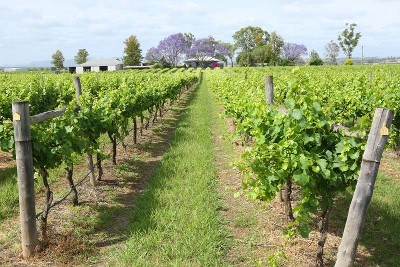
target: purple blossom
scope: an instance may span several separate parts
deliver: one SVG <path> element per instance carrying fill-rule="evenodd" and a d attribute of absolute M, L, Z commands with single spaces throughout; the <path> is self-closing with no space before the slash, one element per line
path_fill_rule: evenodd
<path fill-rule="evenodd" d="M 215 49 L 215 54 L 217 54 L 221 55 L 225 57 L 228 56 L 229 52 L 228 48 L 223 44 L 219 43 L 218 43 L 214 45 Z"/>
<path fill-rule="evenodd" d="M 206 58 L 209 57 L 213 57 L 215 52 L 214 43 L 210 38 L 203 38 L 194 41 L 190 49 L 188 51 L 186 56 L 190 57 L 200 60 L 198 61 L 202 61 Z"/>
<path fill-rule="evenodd" d="M 282 49 L 283 53 L 283 57 L 288 60 L 293 62 L 299 59 L 303 55 L 307 55 L 307 48 L 303 45 L 292 43 L 287 43 L 283 45 Z"/>
<path fill-rule="evenodd" d="M 187 51 L 188 50 L 187 41 L 182 33 L 176 33 L 178 34 L 174 34 L 170 35 L 161 41 L 160 41 L 158 46 L 152 51 L 153 55 L 155 55 L 160 59 L 164 58 L 166 62 L 170 63 L 173 66 L 177 66 L 181 58 Z"/>
<path fill-rule="evenodd" d="M 160 52 L 157 47 L 153 47 L 149 49 L 145 57 L 145 59 L 149 62 L 157 62 L 161 60 L 162 56 L 160 53 Z"/>
<path fill-rule="evenodd" d="M 226 56 L 227 56 L 229 52 L 228 48 L 224 45 L 215 41 L 216 40 L 211 37 L 207 38 L 205 38 L 199 39 L 194 41 L 190 49 L 188 50 L 187 57 L 191 57 L 196 59 L 200 61 L 206 61 L 206 59 L 210 57 L 214 57 L 226 61 Z"/>

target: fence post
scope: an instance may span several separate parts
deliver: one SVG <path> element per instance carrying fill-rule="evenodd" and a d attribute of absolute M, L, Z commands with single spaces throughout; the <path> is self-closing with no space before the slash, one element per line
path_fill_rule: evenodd
<path fill-rule="evenodd" d="M 391 125 L 394 113 L 393 111 L 380 108 L 376 108 L 370 132 L 368 136 L 365 152 L 364 152 L 359 176 L 356 187 L 349 210 L 344 231 L 337 255 L 335 267 L 347 267 L 353 265 L 356 255 L 357 246 L 361 236 L 361 231 L 365 220 L 368 207 L 372 196 L 382 154 L 389 135 L 389 129 Z"/>
<path fill-rule="evenodd" d="M 266 76 L 265 79 L 265 90 L 266 100 L 268 104 L 274 104 L 274 89 L 273 80 L 273 76 Z"/>
<path fill-rule="evenodd" d="M 34 179 L 33 168 L 32 149 L 30 125 L 29 106 L 29 101 L 22 101 L 20 102 L 13 102 L 12 107 L 14 134 L 16 156 L 17 172 L 18 176 L 19 198 L 20 219 L 22 250 L 23 258 L 29 258 L 34 254 L 34 250 L 38 240 L 37 235 L 35 205 Z"/>
<path fill-rule="evenodd" d="M 96 179 L 94 170 L 93 157 L 88 151 L 87 153 L 88 167 L 90 171 L 90 181 L 92 186 L 96 186 Z M 74 77 L 73 79 L 75 88 L 76 90 L 76 98 L 78 102 L 79 102 L 82 92 L 80 78 L 78 77 Z"/>
<path fill-rule="evenodd" d="M 82 93 L 80 78 L 78 77 L 74 77 L 73 80 L 76 91 L 76 99 L 79 103 L 80 97 Z"/>

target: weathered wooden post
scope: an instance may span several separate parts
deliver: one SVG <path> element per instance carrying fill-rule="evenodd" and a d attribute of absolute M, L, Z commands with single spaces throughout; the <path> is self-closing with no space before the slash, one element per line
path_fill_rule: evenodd
<path fill-rule="evenodd" d="M 74 77 L 73 80 L 76 91 L 76 99 L 79 103 L 80 97 L 82 93 L 80 78 L 78 77 Z"/>
<path fill-rule="evenodd" d="M 266 76 L 265 79 L 265 91 L 266 99 L 267 103 L 273 105 L 274 103 L 274 89 L 273 80 L 273 76 Z"/>
<path fill-rule="evenodd" d="M 96 186 L 96 179 L 94 169 L 93 159 L 93 155 L 88 152 L 87 153 L 88 167 L 90 171 L 90 181 L 92 186 Z M 82 92 L 80 78 L 78 77 L 74 77 L 73 79 L 75 88 L 76 90 L 76 98 L 78 102 L 79 102 Z"/>
<path fill-rule="evenodd" d="M 365 151 L 364 153 L 359 176 L 354 194 L 350 206 L 344 231 L 337 255 L 335 267 L 348 267 L 353 265 L 355 260 L 357 247 L 359 242 L 363 225 L 365 221 L 367 210 L 372 196 L 382 154 L 389 135 L 389 129 L 391 125 L 394 113 L 393 111 L 380 108 L 376 108 Z"/>
<path fill-rule="evenodd" d="M 23 258 L 29 258 L 34 254 L 34 250 L 38 240 L 37 235 L 35 205 L 34 179 L 33 168 L 32 149 L 30 125 L 29 106 L 29 101 L 13 102 L 12 104 L 12 108 L 15 146 L 19 193 L 19 201 L 22 250 Z"/>

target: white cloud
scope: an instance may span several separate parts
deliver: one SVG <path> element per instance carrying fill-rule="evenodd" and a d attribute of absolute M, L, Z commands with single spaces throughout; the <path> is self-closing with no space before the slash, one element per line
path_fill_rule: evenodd
<path fill-rule="evenodd" d="M 48 16 L 47 16 L 35 18 L 23 18 L 21 21 L 21 25 L 25 27 L 33 27 L 31 28 L 39 27 L 44 28 L 55 27 L 59 27 L 64 26 L 62 22 L 55 16 L 50 16 L 52 15 Z"/>
<path fill-rule="evenodd" d="M 9 64 L 17 63 L 21 64 L 36 60 L 44 60 L 60 48 L 66 58 L 72 58 L 79 48 L 86 48 L 92 56 L 98 57 L 115 55 L 121 56 L 123 49 L 123 41 L 131 34 L 138 36 L 144 54 L 149 47 L 157 45 L 160 40 L 171 34 L 178 32 L 192 32 L 198 39 L 211 35 L 218 39 L 231 42 L 233 33 L 243 27 L 251 25 L 259 26 L 270 32 L 275 30 L 287 41 L 305 44 L 309 50 L 316 49 L 321 55 L 325 44 L 331 39 L 336 40 L 338 35 L 344 28 L 346 22 L 354 22 L 358 24 L 357 30 L 363 34 L 360 43 L 370 53 L 377 56 L 391 54 L 395 55 L 400 44 L 397 34 L 400 24 L 398 17 L 400 10 L 400 1 L 392 0 L 379 1 L 375 0 L 356 1 L 340 0 L 323 1 L 315 0 L 272 0 L 268 1 L 250 0 L 239 2 L 224 0 L 217 1 L 207 0 L 166 0 L 162 1 L 148 0 L 118 0 L 110 1 L 106 0 L 88 1 L 76 0 L 62 1 L 40 0 L 42 1 L 20 0 L 12 1 L 0 0 L 0 59 L 2 63 Z"/>
<path fill-rule="evenodd" d="M 207 9 L 203 7 L 204 6 L 193 2 L 186 2 L 186 1 L 183 3 L 172 3 L 170 4 L 166 3 L 166 6 L 170 12 L 177 12 L 181 14 L 182 15 L 188 15 L 195 14 L 197 13 L 206 11 Z"/>

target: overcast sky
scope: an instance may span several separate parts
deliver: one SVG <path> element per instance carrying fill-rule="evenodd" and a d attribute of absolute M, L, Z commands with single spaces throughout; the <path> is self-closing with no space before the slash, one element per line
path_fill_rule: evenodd
<path fill-rule="evenodd" d="M 332 40 L 337 41 L 337 36 L 344 28 L 346 22 L 358 24 L 357 30 L 363 35 L 353 56 L 361 56 L 361 46 L 364 46 L 364 56 L 400 56 L 400 0 L 332 0 L 328 1 L 314 0 L 293 1 L 289 0 L 248 0 L 244 1 L 226 0 L 213 1 L 209 0 L 196 1 L 172 0 L 157 1 L 149 0 L 39 0 L 0 0 L 0 65 L 24 65 L 33 61 L 48 60 L 57 49 L 61 50 L 66 59 L 73 59 L 79 48 L 86 48 L 91 57 L 121 57 L 124 49 L 123 41 L 130 35 L 136 35 L 140 43 L 144 56 L 150 47 L 157 45 L 159 41 L 171 34 L 179 32 L 191 32 L 198 38 L 206 37 L 210 35 L 219 40 L 231 42 L 233 33 L 243 27 L 250 26 L 259 26 L 268 32 L 277 31 L 286 41 L 305 45 L 310 52 L 313 48 L 323 57 L 325 44 Z"/>

